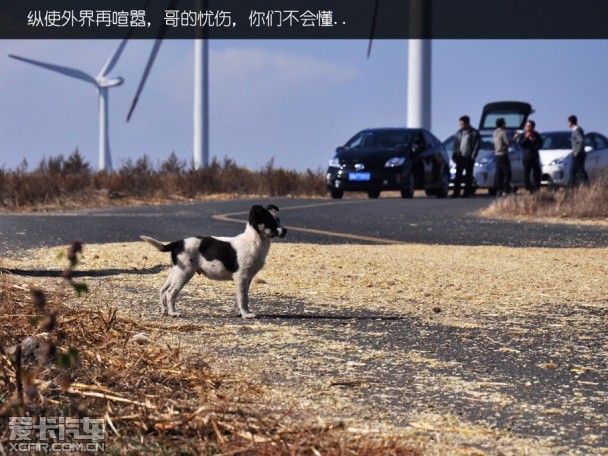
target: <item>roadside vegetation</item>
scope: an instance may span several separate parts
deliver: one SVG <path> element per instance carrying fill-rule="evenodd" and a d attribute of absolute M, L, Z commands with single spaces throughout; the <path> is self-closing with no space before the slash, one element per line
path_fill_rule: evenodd
<path fill-rule="evenodd" d="M 63 207 L 79 207 L 95 205 L 121 205 L 143 202 L 150 203 L 209 198 L 215 195 L 262 196 L 320 196 L 326 193 L 322 170 L 300 172 L 275 166 L 272 159 L 260 170 L 252 170 L 238 165 L 231 159 L 226 157 L 221 161 L 214 158 L 206 169 L 193 170 L 173 153 L 163 163 L 155 164 L 148 155 L 135 160 L 128 159 L 118 170 L 110 174 L 94 172 L 77 150 L 66 158 L 62 156 L 43 159 L 34 170 L 30 171 L 26 162 L 14 170 L 0 169 L 0 209 L 17 210 L 26 208 Z"/>
<path fill-rule="evenodd" d="M 68 251 L 70 267 L 62 273 L 66 284 L 45 292 L 33 281 L 26 283 L 0 269 L 0 304 L 4 312 L 0 324 L 0 437 L 3 443 L 10 442 L 10 417 L 30 417 L 35 425 L 41 417 L 62 417 L 103 419 L 105 426 L 105 450 L 110 454 L 229 454 L 299 455 L 303 454 L 346 455 L 396 455 L 411 456 L 421 454 L 402 439 L 381 434 L 368 435 L 355 432 L 342 420 L 325 422 L 296 410 L 291 404 L 270 402 L 265 396 L 262 386 L 214 372 L 202 357 L 182 352 L 179 344 L 172 346 L 162 343 L 149 334 L 170 330 L 161 324 L 117 316 L 117 309 L 83 283 L 75 283 L 73 270 L 83 246 L 75 242 Z M 76 307 L 66 304 L 77 295 L 82 302 Z"/>
<path fill-rule="evenodd" d="M 584 220 L 608 220 L 608 169 L 602 175 L 593 176 L 590 186 L 580 186 L 576 188 L 544 189 L 536 194 L 517 194 L 498 199 L 482 212 L 482 215 L 512 218 L 548 218 Z"/>

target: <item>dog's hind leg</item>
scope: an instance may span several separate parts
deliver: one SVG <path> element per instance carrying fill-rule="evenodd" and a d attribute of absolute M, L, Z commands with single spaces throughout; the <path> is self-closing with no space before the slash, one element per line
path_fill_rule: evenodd
<path fill-rule="evenodd" d="M 168 307 L 167 296 L 167 292 L 172 282 L 173 268 L 171 269 L 168 276 L 163 286 L 160 291 L 160 299 L 161 315 L 166 315 Z"/>
<path fill-rule="evenodd" d="M 195 269 L 183 270 L 179 268 L 175 268 L 170 277 L 170 282 L 167 290 L 165 294 L 167 302 L 168 315 L 176 317 L 182 315 L 178 312 L 176 312 L 175 306 L 178 295 L 183 288 L 195 274 Z"/>
<path fill-rule="evenodd" d="M 248 319 L 255 318 L 256 314 L 249 311 L 248 305 L 248 301 L 249 289 L 251 281 L 249 278 L 237 276 L 235 278 L 237 304 L 241 313 L 242 317 Z"/>

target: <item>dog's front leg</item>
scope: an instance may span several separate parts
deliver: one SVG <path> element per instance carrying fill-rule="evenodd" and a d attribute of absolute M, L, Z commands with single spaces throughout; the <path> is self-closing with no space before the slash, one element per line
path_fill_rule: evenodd
<path fill-rule="evenodd" d="M 240 276 L 235 277 L 236 290 L 236 294 L 237 304 L 241 313 L 242 317 L 248 319 L 255 318 L 257 315 L 249 311 L 248 306 L 248 298 L 249 288 L 251 281 L 249 278 Z"/>

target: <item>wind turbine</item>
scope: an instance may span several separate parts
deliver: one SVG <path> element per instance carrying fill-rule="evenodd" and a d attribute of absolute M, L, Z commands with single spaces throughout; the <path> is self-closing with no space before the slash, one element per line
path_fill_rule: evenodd
<path fill-rule="evenodd" d="M 198 169 L 208 166 L 209 162 L 209 73 L 208 69 L 209 55 L 208 41 L 206 36 L 206 32 L 197 27 L 194 43 L 194 96 L 193 119 L 194 134 L 193 141 L 193 168 Z M 129 121 L 134 111 L 160 47 L 168 26 L 164 23 L 160 28 L 153 46 L 126 120 Z M 197 0 L 195 8 L 206 10 L 206 0 Z M 166 10 L 172 10 L 176 7 L 178 0 L 170 0 Z"/>
<path fill-rule="evenodd" d="M 431 0 L 409 0 L 410 35 L 422 37 L 408 40 L 408 68 L 407 91 L 407 127 L 412 128 L 424 128 L 430 131 L 431 123 L 431 84 L 432 80 L 431 67 L 431 40 L 425 37 L 430 36 L 431 18 Z M 380 0 L 376 0 L 374 10 L 367 56 L 370 56 L 375 31 L 378 9 Z"/>
<path fill-rule="evenodd" d="M 81 70 L 39 61 L 15 55 L 9 54 L 9 57 L 47 69 L 71 77 L 93 84 L 97 90 L 98 94 L 99 124 L 99 171 L 112 172 L 112 165 L 109 141 L 109 120 L 108 115 L 109 89 L 115 87 L 120 86 L 125 80 L 120 77 L 107 77 L 116 64 L 125 46 L 130 35 L 130 31 L 112 55 L 108 59 L 100 71 L 98 75 L 94 77 Z"/>

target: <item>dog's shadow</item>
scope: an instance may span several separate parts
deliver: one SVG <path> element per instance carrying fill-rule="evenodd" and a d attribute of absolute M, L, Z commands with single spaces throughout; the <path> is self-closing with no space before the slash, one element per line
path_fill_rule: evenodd
<path fill-rule="evenodd" d="M 121 275 L 138 275 L 157 274 L 166 270 L 166 265 L 158 265 L 153 267 L 144 269 L 110 269 L 88 270 L 79 270 L 73 271 L 74 277 L 103 277 Z M 0 268 L 0 273 L 27 277 L 48 278 L 57 278 L 62 277 L 63 271 L 59 270 L 20 269 L 16 268 Z"/>
<path fill-rule="evenodd" d="M 309 314 L 299 313 L 277 314 L 272 314 L 258 313 L 255 320 L 309 320 L 350 321 L 354 320 L 359 321 L 365 320 L 386 321 L 397 321 L 412 320 L 408 317 L 395 315 L 376 315 L 354 314 L 351 315 L 339 314 L 334 315 L 330 314 Z"/>

